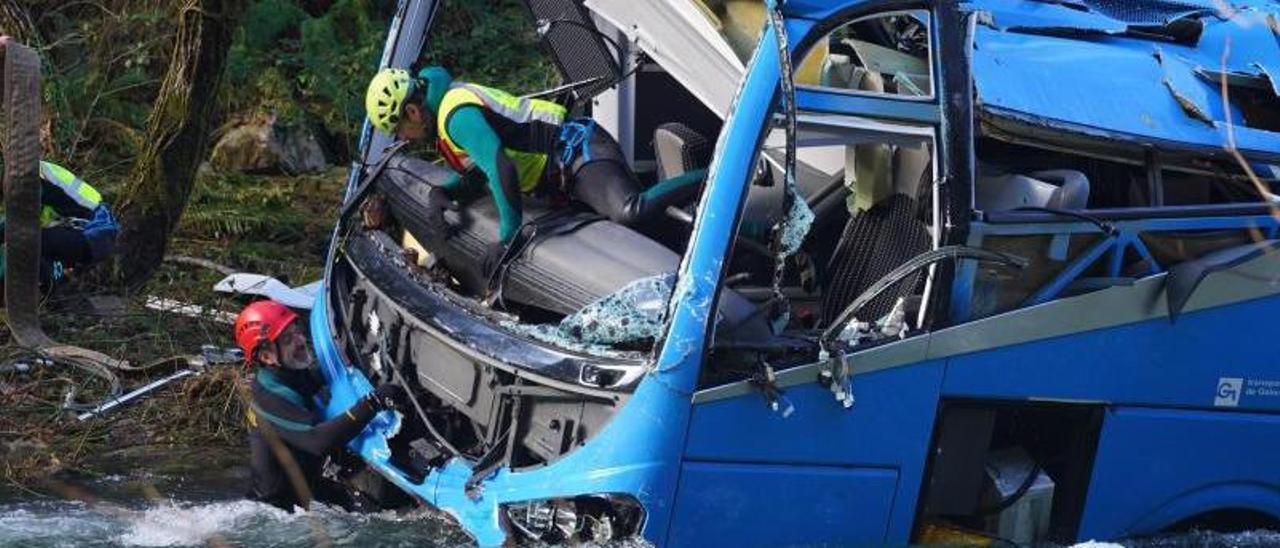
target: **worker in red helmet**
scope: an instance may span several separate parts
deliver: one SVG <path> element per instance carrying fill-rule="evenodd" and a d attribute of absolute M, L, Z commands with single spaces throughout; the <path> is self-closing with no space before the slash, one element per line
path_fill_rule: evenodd
<path fill-rule="evenodd" d="M 252 474 L 251 498 L 288 510 L 298 507 L 307 508 L 311 499 L 352 509 L 354 501 L 340 484 L 321 475 L 326 460 L 364 428 L 377 412 L 392 407 L 404 390 L 396 385 L 384 384 L 333 419 L 324 420 L 321 403 L 323 383 L 317 377 L 311 352 L 296 313 L 278 302 L 268 300 L 251 303 L 239 314 L 235 326 L 235 338 L 253 372 L 250 406 L 246 413 L 249 428 Z"/>

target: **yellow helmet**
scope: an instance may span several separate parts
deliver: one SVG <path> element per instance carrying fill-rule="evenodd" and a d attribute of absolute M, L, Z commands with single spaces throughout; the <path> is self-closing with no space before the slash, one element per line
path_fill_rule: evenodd
<path fill-rule="evenodd" d="M 389 134 L 394 133 L 398 124 L 404 103 L 412 88 L 412 77 L 406 69 L 387 68 L 379 71 L 372 79 L 367 90 L 365 102 L 367 115 L 370 121 L 375 128 Z"/>

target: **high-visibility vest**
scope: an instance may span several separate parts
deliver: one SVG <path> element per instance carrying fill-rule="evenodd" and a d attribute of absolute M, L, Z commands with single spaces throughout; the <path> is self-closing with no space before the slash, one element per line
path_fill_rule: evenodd
<path fill-rule="evenodd" d="M 530 192 L 539 184 L 545 173 L 558 139 L 559 129 L 568 114 L 564 107 L 551 101 L 516 97 L 502 90 L 468 83 L 455 83 L 443 96 L 437 118 L 440 151 L 450 165 L 458 172 L 465 172 L 473 167 L 474 163 L 465 150 L 460 147 L 449 133 L 448 126 L 451 115 L 464 106 L 479 106 L 501 140 L 506 153 L 516 166 L 521 191 Z"/>
<path fill-rule="evenodd" d="M 102 202 L 102 196 L 97 190 L 65 168 L 50 162 L 40 161 L 40 174 L 42 181 L 42 206 L 40 214 L 40 226 L 45 227 L 63 217 L 73 217 L 87 219 L 94 217 L 94 212 Z M 57 192 L 56 196 L 50 192 Z"/>

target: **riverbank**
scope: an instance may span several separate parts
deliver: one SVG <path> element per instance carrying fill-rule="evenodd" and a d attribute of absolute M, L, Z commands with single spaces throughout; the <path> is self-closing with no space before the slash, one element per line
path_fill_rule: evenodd
<path fill-rule="evenodd" d="M 68 396 L 79 402 L 97 402 L 109 394 L 109 383 L 92 373 L 56 364 L 43 364 L 13 345 L 6 329 L 0 336 L 0 439 L 0 476 L 5 490 L 63 498 L 58 485 L 122 474 L 120 461 L 159 475 L 183 476 L 173 467 L 236 467 L 244 456 L 243 403 L 239 387 L 244 373 L 238 364 L 215 365 L 102 416 L 80 421 L 67 408 Z M 293 177 L 207 175 L 200 183 L 171 245 L 170 256 L 194 257 L 239 271 L 264 273 L 298 286 L 320 278 L 329 235 L 345 181 L 345 169 L 335 168 L 321 174 Z M 147 370 L 115 373 L 125 392 L 188 367 L 184 356 L 198 355 L 205 344 L 221 348 L 234 346 L 230 325 L 215 312 L 236 313 L 246 300 L 212 291 L 222 272 L 188 263 L 166 262 L 144 292 L 113 302 L 103 289 L 81 282 L 63 288 L 44 302 L 41 324 L 54 340 L 99 351 Z M 148 298 L 191 303 L 209 312 L 200 316 L 146 307 Z"/>

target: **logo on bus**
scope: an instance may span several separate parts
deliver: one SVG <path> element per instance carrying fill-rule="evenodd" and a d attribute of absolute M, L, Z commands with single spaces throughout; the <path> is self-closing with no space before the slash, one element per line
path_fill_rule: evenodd
<path fill-rule="evenodd" d="M 1218 382 L 1214 403 L 1215 406 L 1235 407 L 1239 405 L 1240 396 L 1243 390 L 1243 378 L 1220 378 Z"/>

